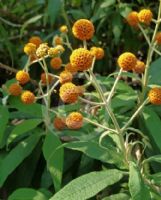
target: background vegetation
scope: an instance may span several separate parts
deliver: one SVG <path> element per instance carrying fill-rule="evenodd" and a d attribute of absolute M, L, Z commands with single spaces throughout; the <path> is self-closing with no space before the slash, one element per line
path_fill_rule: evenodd
<path fill-rule="evenodd" d="M 120 0 L 57 0 L 0 0 L 0 83 L 2 87 L 4 83 L 14 77 L 16 70 L 23 68 L 27 60 L 27 56 L 23 52 L 24 45 L 32 35 L 36 35 L 40 36 L 44 42 L 52 43 L 53 37 L 59 33 L 59 27 L 64 24 L 68 26 L 70 39 L 74 47 L 78 47 L 80 42 L 73 38 L 71 31 L 71 27 L 75 20 L 82 18 L 86 18 L 92 20 L 96 28 L 96 32 L 94 38 L 90 41 L 89 46 L 99 46 L 104 48 L 106 54 L 105 59 L 96 63 L 95 72 L 101 75 L 98 80 L 104 83 L 104 88 L 109 89 L 113 83 L 113 78 L 106 79 L 107 75 L 116 70 L 116 60 L 121 53 L 125 51 L 131 51 L 144 61 L 146 58 L 148 46 L 141 32 L 128 26 L 125 19 L 130 10 L 134 10 L 138 11 L 142 8 L 151 8 L 155 18 L 157 14 L 158 4 L 155 0 L 151 1 L 141 0 L 134 1 Z M 42 113 L 43 108 L 38 104 L 32 105 L 26 108 L 18 101 L 14 98 L 9 98 L 9 105 L 4 108 L 5 94 L 1 88 L 1 95 L 0 116 L 0 150 L 0 198 L 4 200 L 14 191 L 19 188 L 34 188 L 28 194 L 30 200 L 35 191 L 39 189 L 40 194 L 36 193 L 39 197 L 38 199 L 49 199 L 53 193 L 77 177 L 92 171 L 98 171 L 103 168 L 111 168 L 115 165 L 118 169 L 122 165 L 121 160 L 111 144 L 113 140 L 107 139 L 103 146 L 110 147 L 108 155 L 104 148 L 98 148 L 98 130 L 91 125 L 86 125 L 81 129 L 79 133 L 67 131 L 59 133 L 63 142 L 66 140 L 66 136 L 73 136 L 85 143 L 66 145 L 65 152 L 61 149 L 57 153 L 58 157 L 54 157 L 56 165 L 55 168 L 61 169 L 64 154 L 63 180 L 61 187 L 59 182 L 62 175 L 58 174 L 58 179 L 54 183 L 56 187 L 53 186 L 53 181 L 46 164 L 51 149 L 46 150 L 50 143 L 56 140 L 55 148 L 60 145 L 58 140 L 50 134 L 47 139 L 41 138 L 40 132 L 42 132 Z M 138 138 L 150 146 L 146 153 L 147 157 L 161 153 L 161 137 L 160 133 L 161 127 L 161 107 L 149 105 L 141 117 L 134 122 L 135 127 L 148 134 L 149 139 L 137 135 Z M 121 82 L 117 87 L 117 91 L 125 91 L 124 95 L 116 96 L 112 103 L 113 109 L 117 113 L 120 124 L 127 120 L 136 105 L 136 93 L 134 89 L 140 89 L 138 81 L 133 77 L 126 80 L 133 86 L 131 87 Z M 150 84 L 156 84 L 161 85 L 161 61 L 156 54 L 154 58 L 155 62 L 152 64 Z M 115 185 L 97 196 L 97 199 L 103 199 L 104 196 L 116 193 L 126 192 L 128 189 L 126 177 L 123 181 L 119 182 L 119 186 Z M 31 71 L 32 77 L 36 80 L 41 73 L 38 64 L 33 64 Z M 145 170 L 155 173 L 160 173 L 160 164 L 153 164 Z M 61 113 L 72 111 L 72 106 L 63 106 L 58 109 Z M 99 114 L 100 124 L 104 116 L 104 110 L 101 110 Z M 65 62 L 68 62 L 69 51 L 67 51 L 63 58 Z M 161 199 L 159 195 L 154 196 L 154 200 Z M 74 109 L 79 109 L 81 105 L 76 104 Z M 111 157 L 116 157 L 116 163 L 113 162 Z M 123 195 L 123 199 L 129 199 L 129 196 Z M 159 181 L 158 185 L 161 185 L 161 179 L 155 179 Z M 151 33 L 151 29 L 147 28 L 147 32 Z M 127 99 L 126 107 L 123 99 Z M 24 123 L 18 123 L 25 118 Z M 102 173 L 102 178 L 106 175 Z M 156 73 L 156 65 L 158 70 Z M 53 105 L 57 105 L 56 101 Z M 10 132 L 12 136 L 9 137 Z"/>

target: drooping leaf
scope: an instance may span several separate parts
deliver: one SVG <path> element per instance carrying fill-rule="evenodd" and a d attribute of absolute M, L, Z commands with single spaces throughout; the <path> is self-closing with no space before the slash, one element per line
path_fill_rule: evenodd
<path fill-rule="evenodd" d="M 60 148 L 59 148 L 62 144 L 58 137 L 51 132 L 48 132 L 48 133 L 45 139 L 43 147 L 43 152 L 45 159 L 47 163 L 47 167 L 52 177 L 56 192 L 57 191 L 61 188 L 62 175 L 63 167 L 64 152 L 62 147 Z"/>
<path fill-rule="evenodd" d="M 7 107 L 3 106 L 0 106 L 0 144 L 1 144 L 5 130 L 8 122 L 9 117 L 9 113 Z"/>
<path fill-rule="evenodd" d="M 39 125 L 42 121 L 42 119 L 28 119 L 30 120 L 26 120 L 21 123 L 17 125 L 16 126 L 13 130 L 9 136 L 7 143 L 9 144 L 17 137 L 23 134 L 23 133 L 27 133 L 26 132 L 30 131 Z"/>
<path fill-rule="evenodd" d="M 2 161 L 0 165 L 0 187 L 1 187 L 7 178 L 16 168 L 32 151 L 35 147 L 39 140 L 41 135 L 40 133 L 35 133 L 28 138 L 21 142 L 14 148 L 10 151 Z"/>
<path fill-rule="evenodd" d="M 114 169 L 110 170 L 97 172 L 92 172 L 79 177 L 75 179 L 68 184 L 51 198 L 50 200 L 77 200 L 75 199 L 84 200 L 94 196 L 106 187 L 115 183 L 119 181 L 123 176 L 122 172 Z"/>
<path fill-rule="evenodd" d="M 18 189 L 11 194 L 8 199 L 9 200 L 23 200 L 21 199 L 28 200 L 48 200 L 48 197 L 43 194 L 42 192 L 29 188 L 21 188 L 19 189 Z"/>
<path fill-rule="evenodd" d="M 105 148 L 101 146 L 99 146 L 99 144 L 93 141 L 79 141 L 77 142 L 73 142 L 65 144 L 65 147 L 68 148 L 75 150 L 80 151 L 84 153 L 88 156 L 95 159 L 100 160 L 103 162 L 108 163 L 116 164 L 121 165 L 123 165 L 123 159 L 122 154 L 115 151 L 111 147 L 107 148 L 107 147 Z"/>
<path fill-rule="evenodd" d="M 148 188 L 145 184 L 142 177 L 139 169 L 135 163 L 134 162 L 130 162 L 129 169 L 129 184 L 128 182 L 130 193 L 131 195 L 133 200 L 141 200 L 145 199 L 149 200 L 151 199 L 150 197 L 150 193 Z"/>

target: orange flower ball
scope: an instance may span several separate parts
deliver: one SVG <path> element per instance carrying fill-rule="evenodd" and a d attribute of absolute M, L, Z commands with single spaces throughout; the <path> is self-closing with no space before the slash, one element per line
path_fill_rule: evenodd
<path fill-rule="evenodd" d="M 145 63 L 139 60 L 137 60 L 136 64 L 133 69 L 133 71 L 136 73 L 140 73 L 138 74 L 144 73 L 145 69 Z"/>
<path fill-rule="evenodd" d="M 25 104 L 31 104 L 35 102 L 35 96 L 32 92 L 28 91 L 24 91 L 21 96 L 21 101 Z"/>
<path fill-rule="evenodd" d="M 118 59 L 118 63 L 119 67 L 126 71 L 130 71 L 131 70 L 135 67 L 137 60 L 136 56 L 133 54 L 129 52 L 124 52 L 126 53 L 121 54 Z"/>
<path fill-rule="evenodd" d="M 70 61 L 71 65 L 76 66 L 74 67 L 78 70 L 76 71 L 83 71 L 87 70 L 91 67 L 93 59 L 93 56 L 90 51 L 87 50 L 83 48 L 79 48 L 75 50 L 74 50 L 71 55 L 70 57 Z"/>
<path fill-rule="evenodd" d="M 74 23 L 74 24 L 72 28 L 73 35 L 78 39 L 83 40 L 88 40 L 92 38 L 95 31 L 94 27 L 92 22 L 86 19 L 80 19 L 78 20 Z"/>
<path fill-rule="evenodd" d="M 27 43 L 24 47 L 24 52 L 28 55 L 32 55 L 36 53 L 36 45 L 32 43 Z"/>
<path fill-rule="evenodd" d="M 55 118 L 53 122 L 53 126 L 54 124 L 55 129 L 59 130 L 63 130 L 66 126 L 65 119 L 64 118 L 56 117 Z"/>
<path fill-rule="evenodd" d="M 30 81 L 30 78 L 29 73 L 22 70 L 21 70 L 17 72 L 16 75 L 16 80 L 22 85 L 23 85 Z"/>
<path fill-rule="evenodd" d="M 59 94 L 59 95 L 61 99 L 64 103 L 75 103 L 77 101 L 79 94 L 78 95 L 78 90 L 76 85 L 70 82 L 64 84 L 60 87 Z"/>
<path fill-rule="evenodd" d="M 8 90 L 11 95 L 15 96 L 19 96 L 20 95 L 22 91 L 22 87 L 17 83 L 14 83 L 10 85 Z"/>
<path fill-rule="evenodd" d="M 152 20 L 153 14 L 151 11 L 152 10 L 146 9 L 142 9 L 138 14 L 138 18 L 140 22 L 145 24 L 148 25 L 149 25 Z"/>
<path fill-rule="evenodd" d="M 137 27 L 139 22 L 138 16 L 138 12 L 134 11 L 133 11 L 129 13 L 126 19 L 128 24 L 133 27 Z"/>
<path fill-rule="evenodd" d="M 41 38 L 37 36 L 32 36 L 29 40 L 29 42 L 35 44 L 38 49 L 39 46 L 42 42 Z"/>
<path fill-rule="evenodd" d="M 60 37 L 56 35 L 54 38 L 53 43 L 54 41 L 54 45 L 62 45 L 63 41 L 64 40 Z"/>
<path fill-rule="evenodd" d="M 155 105 L 161 105 L 161 88 L 160 87 L 157 87 L 153 88 L 150 90 L 148 95 L 149 99 L 150 102 Z"/>
<path fill-rule="evenodd" d="M 65 70 L 71 72 L 73 74 L 75 74 L 77 71 L 76 67 L 72 65 L 70 64 L 72 63 L 67 63 L 65 67 Z"/>
<path fill-rule="evenodd" d="M 161 46 L 161 32 L 158 32 L 156 35 L 155 40 L 159 46 L 160 44 Z"/>
<path fill-rule="evenodd" d="M 94 57 L 95 55 L 96 60 L 101 60 L 104 56 L 104 50 L 102 48 L 98 47 L 93 47 L 90 49 L 90 53 L 91 52 Z"/>
<path fill-rule="evenodd" d="M 68 128 L 73 129 L 80 129 L 83 125 L 83 117 L 81 113 L 77 112 L 73 112 L 69 114 L 66 119 L 66 124 Z"/>
<path fill-rule="evenodd" d="M 72 74 L 68 71 L 64 70 L 66 71 L 62 71 L 59 76 L 60 83 L 63 84 L 67 82 L 71 82 L 73 78 Z"/>
<path fill-rule="evenodd" d="M 40 44 L 36 51 L 36 54 L 38 58 L 42 58 L 48 55 L 48 53 L 49 47 L 47 43 L 44 43 Z"/>
<path fill-rule="evenodd" d="M 60 69 L 62 64 L 62 59 L 59 57 L 55 57 L 53 58 L 52 58 L 50 62 L 50 66 L 54 69 Z"/>
<path fill-rule="evenodd" d="M 43 73 L 41 75 L 41 81 L 45 86 L 47 84 L 46 75 L 47 74 Z M 48 83 L 51 84 L 53 79 L 54 78 L 50 75 L 48 75 Z"/>

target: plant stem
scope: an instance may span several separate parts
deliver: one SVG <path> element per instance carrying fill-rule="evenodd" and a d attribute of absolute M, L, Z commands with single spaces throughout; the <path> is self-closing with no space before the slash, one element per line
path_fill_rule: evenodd
<path fill-rule="evenodd" d="M 135 118 L 141 111 L 146 104 L 147 104 L 148 100 L 148 97 L 139 107 L 132 116 L 127 123 L 123 126 L 121 130 L 122 130 L 123 133 L 126 129 L 132 122 Z"/>
<path fill-rule="evenodd" d="M 156 34 L 158 30 L 160 24 L 161 10 L 161 1 L 160 1 L 158 13 L 157 23 L 156 24 L 152 38 L 149 48 L 147 58 L 146 66 L 144 75 L 143 79 L 142 88 L 142 96 L 141 103 L 143 102 L 147 87 L 148 83 L 148 81 L 149 75 L 148 77 L 149 68 L 152 58 L 154 51 L 154 47 Z"/>
<path fill-rule="evenodd" d="M 114 93 L 114 91 L 119 80 L 122 72 L 123 71 L 122 68 L 121 68 L 114 83 L 112 88 L 108 96 L 107 101 L 107 105 L 109 105 L 112 97 Z"/>
<path fill-rule="evenodd" d="M 95 122 L 87 118 L 84 118 L 84 120 L 96 126 L 104 129 L 112 132 L 117 133 L 117 131 L 113 129 L 109 128 L 105 126 Z"/>
<path fill-rule="evenodd" d="M 91 105 L 97 105 L 102 106 L 106 104 L 102 103 L 90 101 L 84 98 L 80 97 L 78 98 L 83 102 L 87 103 Z"/>

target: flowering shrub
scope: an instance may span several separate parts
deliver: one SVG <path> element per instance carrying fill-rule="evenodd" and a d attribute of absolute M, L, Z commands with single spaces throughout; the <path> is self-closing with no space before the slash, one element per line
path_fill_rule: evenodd
<path fill-rule="evenodd" d="M 17 169 L 17 174 L 23 175 L 23 179 L 29 180 L 11 192 L 8 196 L 8 200 L 26 199 L 47 199 L 54 200 L 63 199 L 70 200 L 95 198 L 100 199 L 119 199 L 148 200 L 161 198 L 161 178 L 160 174 L 161 150 L 160 133 L 161 129 L 160 116 L 161 94 L 161 84 L 156 84 L 156 74 L 151 71 L 156 67 L 152 62 L 155 54 L 160 54 L 159 47 L 161 39 L 159 28 L 161 20 L 161 1 L 157 19 L 153 19 L 154 15 L 150 9 L 143 9 L 138 12 L 134 11 L 128 13 L 125 20 L 131 28 L 143 35 L 148 45 L 146 59 L 142 60 L 135 53 L 128 51 L 121 52 L 116 61 L 117 68 L 116 72 L 105 76 L 99 76 L 94 72 L 95 64 L 106 57 L 106 53 L 102 47 L 94 45 L 90 42 L 93 38 L 96 31 L 94 24 L 89 19 L 80 19 L 74 22 L 71 28 L 63 24 L 59 29 L 58 34 L 54 36 L 52 43 L 48 43 L 37 36 L 32 36 L 24 46 L 24 52 L 27 57 L 27 61 L 23 69 L 17 71 L 14 78 L 6 82 L 2 89 L 1 122 L 0 147 L 5 152 L 0 161 L 0 186 L 5 188 Z M 32 76 L 32 68 L 38 66 L 41 73 L 35 80 Z M 70 32 L 72 37 L 79 41 L 79 45 L 75 49 L 70 39 Z M 37 187 L 31 184 L 33 178 L 38 180 Z M 33 173 L 40 168 L 38 176 L 29 176 Z M 139 87 L 135 88 L 133 84 L 134 80 L 138 82 Z M 25 165 L 30 169 L 25 171 Z M 77 174 L 72 168 L 77 168 Z"/>

